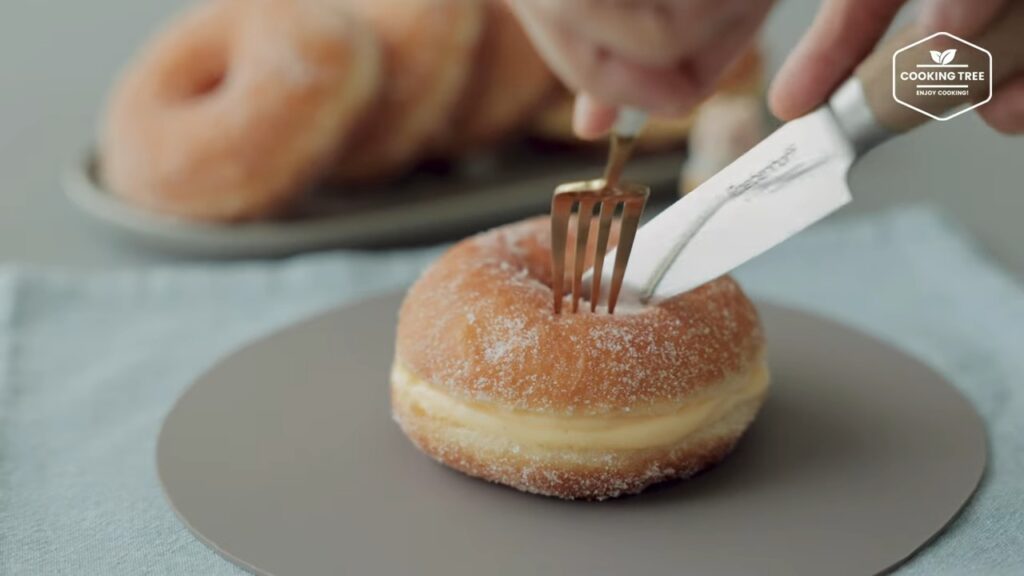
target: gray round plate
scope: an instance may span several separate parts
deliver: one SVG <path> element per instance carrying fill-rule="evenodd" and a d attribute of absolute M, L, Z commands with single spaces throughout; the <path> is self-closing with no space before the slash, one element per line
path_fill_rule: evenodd
<path fill-rule="evenodd" d="M 422 173 L 381 189 L 353 191 L 343 194 L 331 189 L 316 189 L 301 197 L 289 216 L 265 221 L 237 223 L 197 222 L 154 213 L 129 204 L 105 189 L 98 178 L 98 157 L 90 151 L 64 175 L 64 191 L 73 204 L 104 227 L 139 244 L 164 251 L 204 257 L 227 258 L 279 256 L 319 249 L 376 247 L 448 239 L 549 209 L 553 188 L 562 182 L 589 179 L 600 173 L 603 159 L 589 150 L 553 152 L 520 147 L 507 154 L 462 163 L 462 169 L 446 174 Z M 671 196 L 683 155 L 677 150 L 635 158 L 626 174 L 632 179 L 649 184 L 660 196 Z"/>
<path fill-rule="evenodd" d="M 249 345 L 218 364 L 184 394 L 166 420 L 157 448 L 159 475 L 172 506 L 199 538 L 234 562 L 258 573 L 288 576 L 323 574 L 407 574 L 456 576 L 486 574 L 561 574 L 567 576 L 605 574 L 876 574 L 902 561 L 944 527 L 969 498 L 981 477 L 987 459 L 983 423 L 966 400 L 932 370 L 883 343 L 831 321 L 791 309 L 762 305 L 775 384 L 764 410 L 735 453 L 721 465 L 693 479 L 659 487 L 641 495 L 602 503 L 568 502 L 524 494 L 451 472 L 414 450 L 389 418 L 387 381 L 399 294 L 322 314 Z"/>

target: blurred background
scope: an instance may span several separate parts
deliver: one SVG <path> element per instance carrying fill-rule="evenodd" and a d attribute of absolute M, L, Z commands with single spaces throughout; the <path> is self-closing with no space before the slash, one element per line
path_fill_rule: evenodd
<path fill-rule="evenodd" d="M 111 226 L 78 208 L 64 193 L 70 176 L 84 171 L 84 156 L 96 141 L 97 127 L 113 81 L 144 42 L 189 3 L 171 0 L 95 0 L 87 3 L 68 0 L 7 0 L 0 29 L 0 261 L 84 268 L 109 267 L 190 260 L 197 257 L 185 251 L 156 250 L 129 235 L 110 233 Z M 1024 157 L 1024 138 L 1010 138 L 993 132 L 971 113 L 944 123 L 932 123 L 871 153 L 854 168 L 851 183 L 855 200 L 836 217 L 842 218 L 903 203 L 935 203 L 978 236 L 991 256 L 1024 279 L 1024 186 L 1017 166 Z M 377 196 L 397 195 L 382 202 L 401 203 L 402 189 L 428 182 L 428 188 L 488 186 L 496 169 L 503 183 L 520 177 L 541 192 L 530 201 L 508 203 L 509 219 L 542 210 L 551 179 L 559 180 L 561 166 L 579 170 L 600 164 L 602 151 L 541 136 L 533 128 L 517 130 L 512 142 L 487 146 L 499 152 L 462 151 L 455 160 L 421 162 L 416 170 L 427 176 L 398 175 L 372 188 Z M 764 74 L 769 79 L 812 18 L 818 2 L 791 0 L 778 3 L 761 38 Z M 639 168 L 646 177 L 673 180 L 684 157 L 685 144 L 680 140 L 657 146 L 649 164 Z M 444 210 L 466 210 L 468 219 L 474 222 L 472 203 L 455 203 Z M 739 79 L 743 93 L 753 93 L 746 81 L 760 74 L 752 72 Z M 534 158 L 558 159 L 539 173 Z M 460 234 L 473 226 L 464 222 L 451 231 Z M 556 107 L 557 94 L 546 97 L 545 104 Z M 366 204 L 364 192 L 350 206 Z M 492 213 L 478 224 L 496 223 Z M 445 235 L 422 235 L 427 242 Z M 675 189 L 661 195 L 664 204 Z"/>

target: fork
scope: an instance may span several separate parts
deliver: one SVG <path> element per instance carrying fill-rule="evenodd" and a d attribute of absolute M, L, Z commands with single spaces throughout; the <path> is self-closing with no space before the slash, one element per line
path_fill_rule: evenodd
<path fill-rule="evenodd" d="M 586 250 L 595 206 L 599 209 L 599 219 L 590 292 L 590 311 L 595 312 L 600 300 L 602 271 L 614 215 L 620 206 L 618 246 L 607 304 L 609 314 L 613 314 L 641 215 L 650 193 L 649 187 L 640 184 L 620 181 L 621 174 L 634 148 L 637 137 L 646 120 L 646 113 L 630 108 L 622 108 L 611 132 L 609 153 L 603 177 L 598 179 L 563 184 L 556 188 L 552 201 L 551 215 L 554 313 L 560 314 L 563 306 L 567 239 L 574 207 L 576 208 L 576 239 L 571 266 L 573 271 L 571 287 L 572 293 L 571 311 L 576 314 L 584 288 L 583 283 Z"/>

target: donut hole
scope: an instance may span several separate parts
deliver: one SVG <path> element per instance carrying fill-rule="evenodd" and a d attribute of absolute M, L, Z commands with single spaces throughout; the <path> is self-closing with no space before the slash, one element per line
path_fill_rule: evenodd
<path fill-rule="evenodd" d="M 213 96 L 223 88 L 228 79 L 229 67 L 228 49 L 219 45 L 205 45 L 201 43 L 190 47 L 170 61 L 163 73 L 164 88 L 163 92 L 172 103 L 196 103 Z"/>
<path fill-rule="evenodd" d="M 569 264 L 575 260 L 577 230 L 579 214 L 578 207 L 569 220 L 566 247 L 566 265 L 564 284 L 565 295 L 563 303 L 571 303 L 571 286 L 573 271 Z M 553 276 L 548 245 L 541 246 L 537 244 L 534 264 L 530 265 L 529 275 L 553 292 Z M 586 249 L 584 255 L 584 269 L 589 270 L 594 266 L 600 215 L 600 205 L 594 204 L 590 216 L 590 230 Z M 616 306 L 615 315 L 635 314 L 647 311 L 653 311 L 653 307 L 647 305 L 632 297 L 627 291 L 622 291 Z M 607 247 L 608 253 L 616 248 L 621 232 L 621 227 L 624 204 L 619 203 L 614 206 Z M 596 314 L 607 314 L 607 300 L 609 293 L 609 284 L 606 280 L 601 287 L 600 302 Z M 582 291 L 578 313 L 589 314 L 591 293 L 589 285 Z M 603 263 L 603 272 L 608 273 L 614 265 L 614 260 L 606 257 Z"/>
<path fill-rule="evenodd" d="M 223 62 L 218 65 L 211 64 L 203 67 L 184 79 L 181 84 L 175 92 L 175 97 L 178 101 L 191 102 L 205 99 L 212 96 L 225 84 L 228 73 L 227 63 Z"/>
<path fill-rule="evenodd" d="M 227 75 L 227 70 L 224 66 L 223 68 L 216 70 L 194 79 L 184 95 L 185 99 L 196 99 L 208 96 L 217 91 L 224 82 Z"/>
<path fill-rule="evenodd" d="M 549 220 L 545 217 L 539 217 L 528 225 L 513 226 L 499 232 L 497 261 L 493 255 L 474 254 L 471 258 L 499 262 L 500 274 L 510 287 L 521 287 L 525 285 L 542 294 L 545 302 L 550 302 L 554 292 L 554 273 L 552 266 Z M 657 312 L 656 306 L 642 302 L 627 290 L 622 290 L 614 313 L 618 316 Z M 596 206 L 591 214 L 591 227 L 588 237 L 584 269 L 593 267 L 599 224 L 599 213 Z M 578 216 L 575 212 L 569 219 L 566 246 L 566 263 L 574 261 Z M 617 246 L 621 230 L 622 205 L 617 205 L 613 213 L 613 219 L 609 234 L 607 250 L 612 250 Z M 573 270 L 567 264 L 563 284 L 563 310 L 568 310 L 572 300 L 571 285 Z M 607 301 L 610 283 L 606 281 L 601 285 L 601 301 L 593 314 L 607 316 Z M 577 314 L 590 316 L 590 289 L 589 285 L 582 292 Z M 614 264 L 613 259 L 605 257 L 603 271 L 608 272 Z M 539 226 L 543 226 L 541 234 L 537 231 Z"/>

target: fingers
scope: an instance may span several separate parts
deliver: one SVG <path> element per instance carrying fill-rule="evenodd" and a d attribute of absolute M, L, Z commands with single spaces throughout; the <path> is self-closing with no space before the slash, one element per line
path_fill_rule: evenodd
<path fill-rule="evenodd" d="M 656 67 L 670 67 L 711 40 L 725 22 L 746 9 L 745 2 L 723 2 L 719 0 L 636 0 L 627 1 L 607 0 L 518 0 L 533 4 L 549 18 L 559 21 L 578 36 L 615 54 L 640 64 Z"/>
<path fill-rule="evenodd" d="M 1004 83 L 994 95 L 990 101 L 977 109 L 979 114 L 987 124 L 999 132 L 1006 134 L 1024 134 L 1024 76 L 1019 76 Z"/>
<path fill-rule="evenodd" d="M 574 111 L 574 129 L 581 137 L 594 138 L 604 135 L 614 120 L 614 107 L 628 105 L 662 116 L 678 116 L 690 111 L 708 94 L 724 70 L 752 40 L 775 0 L 748 0 L 744 2 L 708 0 L 512 0 L 511 5 L 539 51 L 557 75 L 574 91 L 586 94 L 580 98 Z"/>
<path fill-rule="evenodd" d="M 700 100 L 702 89 L 689 66 L 679 66 L 675 68 L 654 68 L 633 63 L 619 57 L 601 54 L 580 80 L 579 88 L 583 88 L 600 100 L 621 106 L 627 105 L 642 109 L 656 115 L 667 116 L 678 116 L 689 112 Z"/>
<path fill-rule="evenodd" d="M 827 0 L 818 13 L 811 27 L 788 58 L 774 79 L 769 91 L 769 107 L 779 119 L 788 120 L 801 116 L 821 105 L 840 83 L 851 75 L 855 67 L 864 59 L 881 37 L 905 0 Z"/>
<path fill-rule="evenodd" d="M 714 41 L 704 45 L 701 50 L 691 59 L 694 79 L 703 90 L 702 98 L 708 96 L 728 68 L 737 61 L 743 52 L 756 42 L 757 32 L 773 5 L 775 0 L 746 2 L 744 12 L 726 23 Z"/>
<path fill-rule="evenodd" d="M 945 31 L 955 35 L 972 36 L 980 33 L 1006 4 L 1006 0 L 975 0 L 969 3 L 946 0 L 932 0 L 923 7 L 920 21 L 925 32 Z M 1024 76 L 1019 76 L 1004 83 L 994 94 L 990 101 L 976 110 L 987 124 L 1000 133 L 1011 135 L 1024 134 Z"/>
<path fill-rule="evenodd" d="M 515 3 L 515 9 L 538 49 L 558 76 L 575 92 L 588 92 L 597 101 L 618 105 L 631 105 L 657 114 L 676 115 L 685 112 L 695 104 L 698 90 L 687 67 L 664 68 L 646 65 L 634 62 L 612 53 L 582 38 L 558 20 L 549 18 L 530 2 Z"/>
<path fill-rule="evenodd" d="M 930 0 L 923 5 L 919 21 L 923 33 L 928 34 L 941 31 L 960 36 L 972 36 L 982 31 L 985 27 L 1006 3 L 1006 0 Z"/>
<path fill-rule="evenodd" d="M 617 118 L 617 108 L 600 102 L 587 93 L 582 93 L 576 97 L 573 112 L 573 130 L 580 137 L 586 139 L 597 139 L 608 133 Z"/>
<path fill-rule="evenodd" d="M 557 74 L 565 80 L 564 74 L 570 72 L 572 67 L 566 55 L 561 49 L 561 44 L 568 41 L 559 37 L 564 31 L 556 22 L 546 17 L 531 0 L 511 0 L 509 4 L 523 26 L 534 46 L 553 70 Z"/>
<path fill-rule="evenodd" d="M 820 11 L 811 28 L 777 74 L 769 91 L 769 105 L 775 115 L 784 120 L 789 120 L 809 112 L 821 104 L 867 55 L 883 34 L 905 0 L 828 0 Z M 979 33 L 1002 8 L 1008 0 L 931 0 L 923 6 L 919 23 L 924 33 L 943 31 L 957 35 L 970 36 Z M 996 113 L 1003 113 L 998 107 Z"/>

